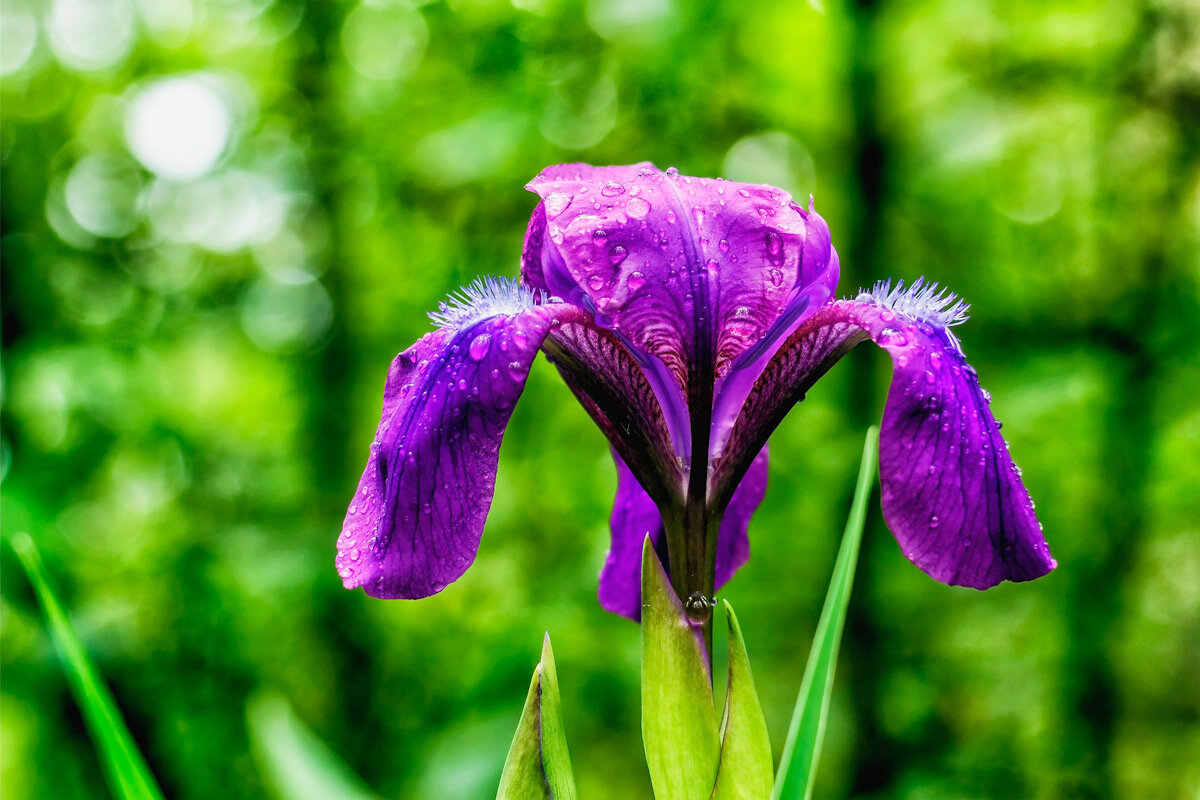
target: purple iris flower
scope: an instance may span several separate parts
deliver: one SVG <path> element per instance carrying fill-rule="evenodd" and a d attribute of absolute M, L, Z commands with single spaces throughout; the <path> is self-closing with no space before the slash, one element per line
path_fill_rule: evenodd
<path fill-rule="evenodd" d="M 814 382 L 855 345 L 869 339 L 890 353 L 894 370 L 880 431 L 882 513 L 906 557 L 939 582 L 980 588 L 1039 577 L 1055 567 L 1025 487 L 980 385 L 951 328 L 965 320 L 966 305 L 932 285 L 878 285 L 850 300 L 833 299 L 840 267 L 825 220 L 775 187 L 689 177 L 644 164 L 610 167 L 569 164 L 549 167 L 527 186 L 540 197 L 526 234 L 520 279 L 487 278 L 471 283 L 431 315 L 438 328 L 395 357 L 386 380 L 381 422 L 339 540 L 337 566 L 345 585 L 382 598 L 418 598 L 436 593 L 463 574 L 475 557 L 492 497 L 502 435 L 538 350 L 544 352 L 611 443 L 618 474 L 610 551 L 600 575 L 599 600 L 606 609 L 636 619 L 640 612 L 639 581 L 642 541 L 650 535 L 680 596 L 699 607 L 748 560 L 747 524 L 766 491 L 769 435 Z"/>

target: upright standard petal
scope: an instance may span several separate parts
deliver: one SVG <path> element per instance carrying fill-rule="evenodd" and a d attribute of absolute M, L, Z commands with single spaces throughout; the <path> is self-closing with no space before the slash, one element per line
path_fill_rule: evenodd
<path fill-rule="evenodd" d="M 434 317 L 443 326 L 420 340 L 393 360 L 386 382 L 381 420 L 359 487 L 349 507 L 338 543 L 337 567 L 346 588 L 362 586 L 369 595 L 382 598 L 417 598 L 434 594 L 459 577 L 474 560 L 493 493 L 500 444 L 511 412 L 523 389 L 531 363 L 561 306 L 535 305 L 532 295 L 514 282 L 491 280 L 476 283 Z"/>
<path fill-rule="evenodd" d="M 807 389 L 847 351 L 868 337 L 889 352 L 894 369 L 879 440 L 883 515 L 907 558 L 940 582 L 983 589 L 1005 580 L 1022 581 L 1042 576 L 1055 567 L 1033 510 L 1033 505 L 990 409 L 988 398 L 949 327 L 965 319 L 965 306 L 919 282 L 908 290 L 881 285 L 853 301 L 830 303 L 797 329 L 768 365 L 754 387 L 730 436 L 730 447 L 717 465 L 719 491 L 728 492 L 742 465 Z"/>
<path fill-rule="evenodd" d="M 688 177 L 647 164 L 613 167 L 567 164 L 548 168 L 528 185 L 543 199 L 530 225 L 523 265 L 524 282 L 594 311 L 598 324 L 613 328 L 635 348 L 660 359 L 689 400 L 692 380 L 708 385 L 769 330 L 784 310 L 795 287 L 808 281 L 802 268 L 807 229 L 805 216 L 785 192 L 774 187 Z"/>
<path fill-rule="evenodd" d="M 609 611 L 639 621 L 641 612 L 640 577 L 642 546 L 648 535 L 663 561 L 667 566 L 664 525 L 659 509 L 620 457 L 614 453 L 618 476 L 617 492 L 610 521 L 612 540 L 611 547 L 600 575 L 599 598 L 601 606 Z M 715 585 L 718 590 L 748 561 L 750 551 L 748 529 L 751 518 L 765 497 L 768 469 L 768 450 L 764 447 L 755 458 L 725 511 L 718 532 Z"/>

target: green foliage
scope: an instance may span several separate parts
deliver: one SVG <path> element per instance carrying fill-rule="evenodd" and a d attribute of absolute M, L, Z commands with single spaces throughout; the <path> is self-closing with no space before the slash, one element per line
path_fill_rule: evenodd
<path fill-rule="evenodd" d="M 729 656 L 727 688 L 721 737 L 722 741 L 719 769 L 711 800 L 762 800 L 770 795 L 773 783 L 774 769 L 769 735 L 755 685 L 741 628 L 731 606 L 725 600 L 724 605 L 728 626 L 728 644 Z"/>
<path fill-rule="evenodd" d="M 548 632 L 544 638 L 541 660 L 535 670 L 525 705 L 504 766 L 496 800 L 574 800 L 576 792 L 562 718 L 562 707 L 555 664 Z"/>
<path fill-rule="evenodd" d="M 113 795 L 120 800 L 162 800 L 162 795 L 103 680 L 98 674 L 70 621 L 46 579 L 38 550 L 27 533 L 13 536 L 11 544 L 38 596 L 74 696 L 86 723 Z"/>
<path fill-rule="evenodd" d="M 700 630 L 691 624 L 682 604 L 676 595 L 648 536 L 643 546 L 642 575 L 642 642 L 641 697 L 642 735 L 646 760 L 656 800 L 696 800 L 711 795 L 717 777 L 721 746 L 708 657 Z"/>
<path fill-rule="evenodd" d="M 883 277 L 937 279 L 972 302 L 972 319 L 957 331 L 993 402 L 1061 567 L 1043 580 L 979 593 L 937 585 L 904 560 L 874 509 L 868 516 L 814 796 L 906 800 L 954 797 L 1103 799 L 1188 797 L 1200 780 L 1195 642 L 1200 641 L 1200 273 L 1200 76 L 1200 21 L 1192 0 L 917 0 L 882 3 L 723 2 L 580 0 L 462 0 L 360 3 L 343 0 L 5 0 L 0 5 L 0 301 L 3 319 L 0 430 L 0 529 L 32 531 L 75 625 L 168 795 L 186 800 L 263 798 L 272 790 L 246 726 L 247 699 L 269 686 L 381 796 L 425 800 L 494 797 L 516 706 L 529 684 L 527 645 L 549 627 L 564 675 L 581 797 L 648 797 L 638 725 L 640 630 L 594 603 L 615 482 L 606 443 L 550 366 L 537 362 L 502 447 L 497 493 L 475 568 L 436 597 L 417 603 L 373 601 L 342 590 L 333 566 L 334 541 L 374 433 L 389 359 L 430 328 L 425 316 L 447 292 L 480 274 L 514 274 L 533 198 L 520 188 L 547 163 L 652 161 L 690 173 L 776 183 L 817 204 L 842 258 L 841 296 Z M 861 347 L 817 385 L 771 440 L 770 491 L 751 525 L 752 560 L 720 594 L 738 609 L 769 729 L 783 733 L 795 696 L 797 663 L 828 584 L 863 429 L 879 420 L 889 363 Z M 7 548 L 0 555 L 0 795 L 9 800 L 93 798 L 104 781 L 32 596 Z M 214 89 L 231 122 L 217 158 L 199 178 L 162 177 L 163 161 L 128 136 L 143 91 L 180 76 Z M 167 127 L 175 166 L 198 164 L 194 130 Z"/>
<path fill-rule="evenodd" d="M 879 428 L 873 427 L 867 431 L 853 502 L 810 653 L 790 726 L 772 796 L 773 800 L 809 800 L 812 795 L 832 693 L 837 661 L 866 518 L 867 506 L 875 479 L 878 462 Z"/>
<path fill-rule="evenodd" d="M 284 696 L 263 690 L 251 697 L 246 710 L 247 725 L 252 746 L 259 761 L 261 773 L 279 800 L 378 800 L 336 755 L 306 727 Z"/>

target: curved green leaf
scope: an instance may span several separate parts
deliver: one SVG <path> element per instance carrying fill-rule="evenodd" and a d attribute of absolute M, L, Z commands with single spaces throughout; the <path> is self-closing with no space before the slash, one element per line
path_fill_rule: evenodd
<path fill-rule="evenodd" d="M 45 613 L 71 688 L 96 747 L 101 764 L 113 795 L 124 800 L 161 800 L 162 793 L 129 732 L 111 694 L 96 670 L 67 616 L 46 580 L 37 548 L 29 536 L 23 533 L 13 536 L 11 544 L 34 588 Z"/>
<path fill-rule="evenodd" d="M 854 499 L 809 657 L 772 795 L 773 800 L 808 800 L 811 796 L 832 690 L 837 657 L 865 521 L 866 507 L 875 477 L 878 457 L 878 427 L 871 427 L 867 433 Z"/>
<path fill-rule="evenodd" d="M 642 579 L 642 668 L 641 688 L 643 741 L 651 780 L 656 800 L 703 800 L 711 795 L 715 783 L 720 755 L 720 740 L 707 656 L 700 628 L 692 625 L 672 588 L 648 537 L 643 550 Z"/>
<path fill-rule="evenodd" d="M 504 766 L 497 795 L 498 800 L 539 800 L 543 798 L 558 800 L 575 800 L 576 792 L 562 718 L 560 697 L 555 664 L 548 632 L 545 637 L 540 662 L 535 670 L 522 714 Z"/>
<path fill-rule="evenodd" d="M 720 765 L 712 800 L 762 800 L 770 795 L 773 783 L 773 761 L 768 731 L 754 683 L 748 656 L 739 623 L 729 603 L 725 602 L 728 631 L 729 664 Z"/>

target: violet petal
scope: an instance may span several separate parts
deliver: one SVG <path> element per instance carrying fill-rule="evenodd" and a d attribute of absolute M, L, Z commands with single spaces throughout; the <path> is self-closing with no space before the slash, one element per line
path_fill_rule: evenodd
<path fill-rule="evenodd" d="M 894 370 L 881 428 L 880 461 L 883 516 L 909 560 L 940 582 L 983 589 L 1005 580 L 1026 581 L 1048 573 L 1054 566 L 1029 496 L 990 409 L 989 400 L 947 326 L 958 321 L 960 306 L 946 310 L 947 298 L 914 288 L 906 293 L 877 292 L 855 301 L 840 301 L 824 307 L 793 334 L 768 365 L 751 392 L 730 437 L 730 447 L 716 467 L 725 486 L 739 478 L 739 468 L 813 382 L 854 345 L 869 337 L 891 354 Z"/>
<path fill-rule="evenodd" d="M 646 536 L 650 536 L 661 557 L 665 550 L 663 522 L 657 506 L 622 459 L 614 452 L 618 475 L 617 492 L 610 521 L 612 540 L 609 552 L 601 572 L 598 596 L 601 606 L 611 612 L 636 620 L 641 619 L 640 577 L 642 546 Z M 719 590 L 749 559 L 748 523 L 765 496 L 768 468 L 768 453 L 765 447 L 754 460 L 725 511 L 718 533 L 715 585 Z"/>
<path fill-rule="evenodd" d="M 362 586 L 369 595 L 382 598 L 417 598 L 434 594 L 459 577 L 474 560 L 494 490 L 499 448 L 510 414 L 523 389 L 530 366 L 551 324 L 556 306 L 530 306 L 520 311 L 466 319 L 462 327 L 437 329 L 394 358 L 386 383 L 381 421 L 358 489 L 349 507 L 338 543 L 337 567 L 346 588 Z"/>
<path fill-rule="evenodd" d="M 683 176 L 659 171 L 650 164 L 609 167 L 569 164 L 549 167 L 528 185 L 543 199 L 529 230 L 523 268 L 525 282 L 595 311 L 598 324 L 613 327 L 637 349 L 660 358 L 686 395 L 692 370 L 708 368 L 720 374 L 775 323 L 802 275 L 801 265 L 807 227 L 805 217 L 787 193 L 773 187 Z"/>

